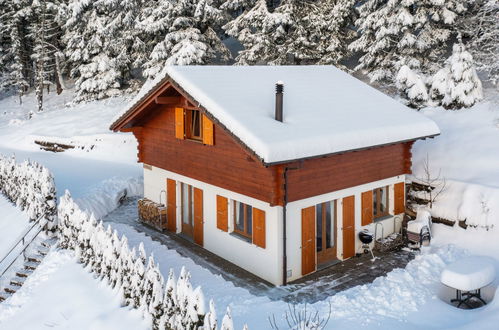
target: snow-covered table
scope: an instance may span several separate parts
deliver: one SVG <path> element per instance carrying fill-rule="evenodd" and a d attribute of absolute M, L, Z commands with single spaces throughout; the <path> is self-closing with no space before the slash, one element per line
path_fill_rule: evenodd
<path fill-rule="evenodd" d="M 487 304 L 481 297 L 481 289 L 494 281 L 495 277 L 494 259 L 483 256 L 470 256 L 457 261 L 448 265 L 441 274 L 441 283 L 449 287 L 456 289 L 456 299 L 452 299 L 451 303 L 457 302 L 459 307 L 463 304 L 471 308 L 473 308 L 469 303 L 472 298 L 476 298 L 484 304 Z"/>

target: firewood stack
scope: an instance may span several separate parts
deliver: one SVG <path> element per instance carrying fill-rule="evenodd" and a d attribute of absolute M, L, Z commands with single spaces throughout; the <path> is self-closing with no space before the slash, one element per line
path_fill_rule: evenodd
<path fill-rule="evenodd" d="M 139 219 L 143 222 L 159 230 L 163 230 L 166 226 L 167 220 L 167 216 L 166 207 L 160 204 L 154 202 L 146 198 L 138 200 L 138 207 Z"/>

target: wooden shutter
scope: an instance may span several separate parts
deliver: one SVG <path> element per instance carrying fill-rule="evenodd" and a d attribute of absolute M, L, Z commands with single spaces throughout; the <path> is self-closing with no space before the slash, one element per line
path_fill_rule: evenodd
<path fill-rule="evenodd" d="M 176 232 L 176 182 L 175 180 L 167 179 L 167 229 L 172 232 Z"/>
<path fill-rule="evenodd" d="M 175 134 L 176 138 L 180 139 L 184 139 L 184 109 L 182 108 L 175 108 Z"/>
<path fill-rule="evenodd" d="M 405 212 L 405 189 L 404 182 L 401 182 L 394 185 L 394 214 L 400 214 Z"/>
<path fill-rule="evenodd" d="M 315 214 L 315 206 L 302 209 L 302 217 L 301 221 L 302 227 L 302 275 L 305 275 L 315 271 L 316 265 L 316 232 L 315 225 L 316 227 Z"/>
<path fill-rule="evenodd" d="M 363 192 L 362 195 L 362 201 L 361 205 L 362 209 L 362 214 L 361 225 L 364 226 L 371 224 L 373 221 L 373 194 L 372 189 L 371 191 Z"/>
<path fill-rule="evenodd" d="M 343 235 L 343 260 L 354 256 L 355 254 L 355 200 L 354 196 L 349 196 L 344 198 L 343 199 L 343 205 L 342 209 L 343 213 L 343 229 L 342 227 Z"/>
<path fill-rule="evenodd" d="M 194 188 L 194 242 L 199 245 L 203 247 L 203 231 L 204 227 L 203 220 L 203 191 L 198 188 Z"/>
<path fill-rule="evenodd" d="M 265 217 L 265 211 L 253 207 L 252 232 L 253 240 L 253 244 L 254 244 L 262 248 L 266 248 L 266 244 Z"/>
<path fill-rule="evenodd" d="M 224 197 L 217 195 L 217 228 L 222 230 L 226 232 L 228 231 L 228 199 Z"/>
<path fill-rule="evenodd" d="M 213 135 L 214 130 L 214 126 L 212 122 L 207 116 L 203 114 L 202 119 L 202 123 L 203 131 L 202 136 L 203 140 L 203 144 L 208 145 L 213 145 L 214 143 L 214 133 Z"/>

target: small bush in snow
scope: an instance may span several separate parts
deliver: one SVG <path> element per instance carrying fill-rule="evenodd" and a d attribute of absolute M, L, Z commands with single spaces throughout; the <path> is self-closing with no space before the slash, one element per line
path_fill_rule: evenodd
<path fill-rule="evenodd" d="M 446 62 L 445 67 L 438 71 L 434 76 L 432 80 L 432 85 L 430 91 L 430 96 L 435 100 L 439 102 L 447 109 L 457 109 L 465 107 L 470 107 L 483 98 L 482 91 L 482 85 L 475 70 L 472 56 L 460 41 L 453 46 L 453 53 Z"/>
<path fill-rule="evenodd" d="M 329 307 L 329 312 L 327 316 L 323 316 L 317 311 L 312 311 L 308 309 L 306 303 L 302 309 L 297 309 L 296 305 L 288 304 L 288 310 L 285 314 L 285 318 L 287 325 L 286 329 L 297 330 L 320 330 L 325 329 L 330 318 L 331 314 L 331 304 Z M 273 316 L 268 318 L 272 329 L 279 330 L 274 314 Z"/>
<path fill-rule="evenodd" d="M 35 162 L 25 161 L 21 163 L 17 163 L 14 157 L 6 157 L 0 154 L 0 193 L 4 194 L 8 199 L 14 203 L 28 214 L 29 218 L 33 221 L 41 218 L 47 230 L 55 230 L 57 225 L 56 206 L 56 190 L 53 176 L 46 168 Z"/>
<path fill-rule="evenodd" d="M 420 108 L 425 106 L 429 100 L 427 88 L 422 77 L 406 65 L 402 65 L 397 74 L 396 79 L 396 85 L 403 95 L 407 100 L 407 105 L 414 108 Z"/>
<path fill-rule="evenodd" d="M 119 238 L 117 233 L 112 231 L 111 227 L 104 228 L 103 224 L 80 209 L 71 197 L 67 190 L 59 203 L 58 212 L 60 220 L 59 231 L 60 247 L 74 250 L 82 263 L 104 280 L 121 292 L 123 304 L 142 310 L 145 319 L 150 319 L 153 329 L 172 329 L 176 330 L 193 329 L 217 329 L 217 322 L 214 302 L 210 301 L 210 312 L 205 313 L 205 298 L 200 287 L 193 288 L 190 282 L 190 274 L 183 267 L 177 281 L 171 269 L 166 284 L 158 266 L 155 262 L 153 256 L 147 257 L 143 244 L 139 244 L 138 255 L 135 248 L 130 249 L 126 237 Z M 232 318 L 229 309 L 222 322 L 222 329 L 233 330 Z"/>

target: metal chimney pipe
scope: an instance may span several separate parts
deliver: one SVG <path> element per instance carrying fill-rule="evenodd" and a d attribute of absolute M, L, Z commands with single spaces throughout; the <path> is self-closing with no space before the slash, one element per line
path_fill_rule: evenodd
<path fill-rule="evenodd" d="M 283 94 L 284 84 L 281 80 L 276 83 L 276 94 L 275 115 L 275 120 L 282 122 L 283 122 Z"/>

